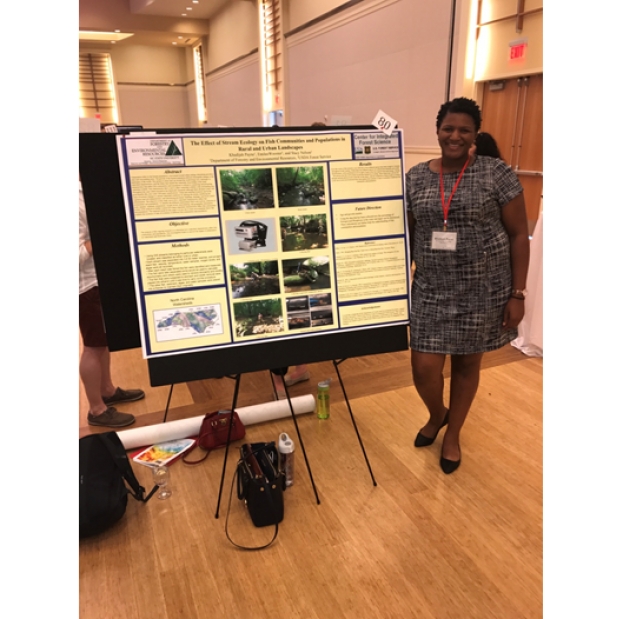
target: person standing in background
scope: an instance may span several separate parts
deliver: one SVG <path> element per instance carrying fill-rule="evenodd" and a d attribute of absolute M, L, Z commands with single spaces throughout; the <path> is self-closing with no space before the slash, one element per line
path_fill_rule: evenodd
<path fill-rule="evenodd" d="M 504 159 L 502 157 L 496 141 L 490 133 L 484 132 L 479 132 L 476 137 L 472 146 L 470 149 L 470 156 L 476 155 L 492 157 L 499 159 Z"/>
<path fill-rule="evenodd" d="M 118 411 L 114 405 L 120 403 L 136 401 L 145 397 L 145 392 L 139 389 L 125 390 L 113 384 L 111 374 L 110 354 L 105 332 L 94 261 L 81 183 L 79 183 L 79 326 L 83 342 L 83 351 L 80 358 L 79 371 L 89 405 L 87 421 L 91 426 L 124 427 L 135 423 L 134 415 Z"/>

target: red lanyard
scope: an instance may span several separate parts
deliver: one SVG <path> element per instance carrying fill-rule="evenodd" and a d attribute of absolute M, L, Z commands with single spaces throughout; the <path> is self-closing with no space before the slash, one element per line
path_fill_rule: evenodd
<path fill-rule="evenodd" d="M 440 186 L 442 207 L 443 211 L 444 223 L 444 231 L 448 230 L 447 229 L 447 224 L 450 205 L 451 202 L 459 184 L 463 176 L 465 170 L 469 162 L 470 158 L 468 157 L 462 169 L 450 195 L 447 204 L 445 201 L 444 188 L 442 167 L 440 163 Z"/>

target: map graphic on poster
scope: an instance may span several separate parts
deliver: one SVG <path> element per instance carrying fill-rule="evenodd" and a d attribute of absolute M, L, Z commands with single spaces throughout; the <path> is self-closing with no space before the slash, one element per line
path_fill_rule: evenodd
<path fill-rule="evenodd" d="M 381 326 L 408 324 L 410 268 L 405 210 L 402 132 L 398 129 L 390 136 L 374 130 L 348 130 L 342 127 L 320 131 L 177 134 L 157 137 L 134 134 L 117 138 L 144 357 L 150 358 L 290 338 L 300 339 L 342 331 L 374 329 Z"/>
<path fill-rule="evenodd" d="M 222 327 L 220 317 L 220 306 L 205 306 L 203 307 L 186 307 L 174 311 L 168 310 L 156 310 L 153 315 L 156 331 L 157 342 L 184 339 L 194 337 L 211 335 L 217 333 L 222 333 Z"/>

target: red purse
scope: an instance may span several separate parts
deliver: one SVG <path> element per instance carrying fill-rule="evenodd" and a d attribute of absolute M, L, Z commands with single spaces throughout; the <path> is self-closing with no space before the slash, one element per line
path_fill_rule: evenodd
<path fill-rule="evenodd" d="M 182 461 L 187 464 L 198 464 L 207 458 L 211 450 L 226 445 L 232 415 L 232 411 L 219 411 L 206 414 L 202 422 L 197 445 L 206 452 L 200 459 L 192 461 L 187 460 L 188 452 Z M 244 438 L 245 434 L 245 428 L 241 421 L 237 412 L 233 410 L 233 420 L 231 429 L 230 442 Z"/>

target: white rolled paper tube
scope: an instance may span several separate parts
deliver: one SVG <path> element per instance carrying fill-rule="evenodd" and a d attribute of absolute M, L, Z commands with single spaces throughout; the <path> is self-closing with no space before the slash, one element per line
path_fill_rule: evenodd
<path fill-rule="evenodd" d="M 196 417 L 151 425 L 118 432 L 118 435 L 124 448 L 128 450 L 139 447 L 150 446 L 158 443 L 185 438 L 198 435 L 204 415 Z"/>
<path fill-rule="evenodd" d="M 286 399 L 236 409 L 243 425 L 245 426 L 274 420 L 287 417 L 291 415 L 290 407 Z M 309 393 L 308 395 L 291 398 L 292 407 L 295 415 L 313 412 L 315 409 L 315 397 Z"/>
<path fill-rule="evenodd" d="M 201 424 L 205 416 L 203 415 L 191 418 L 146 426 L 118 432 L 119 437 L 125 449 L 128 450 L 151 445 L 167 441 L 180 439 L 199 435 Z M 242 422 L 246 426 L 287 417 L 291 414 L 287 399 L 260 404 L 236 409 Z M 292 406 L 295 414 L 297 415 L 313 412 L 315 408 L 315 399 L 313 395 L 308 395 L 291 398 Z"/>

